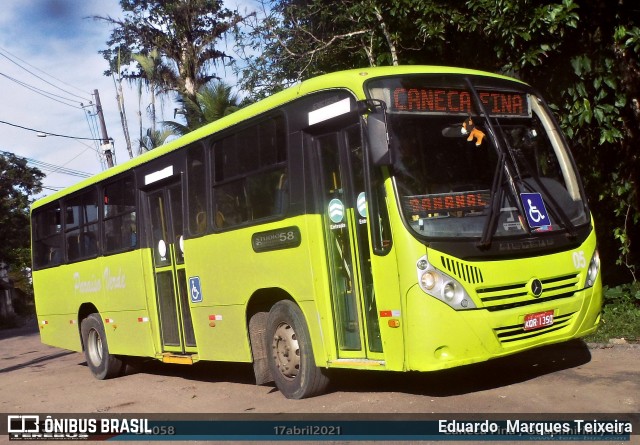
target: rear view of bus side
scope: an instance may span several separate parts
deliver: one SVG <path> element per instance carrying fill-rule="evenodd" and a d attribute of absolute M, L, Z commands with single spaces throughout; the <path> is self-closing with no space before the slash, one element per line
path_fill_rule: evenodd
<path fill-rule="evenodd" d="M 253 363 L 257 384 L 273 382 L 288 399 L 310 397 L 326 391 L 332 368 L 404 371 L 432 371 L 469 364 L 587 335 L 597 328 L 603 299 L 594 226 L 582 186 L 566 141 L 543 99 L 530 87 L 514 79 L 471 70 L 425 66 L 354 69 L 308 80 L 72 187 L 37 201 L 32 207 L 33 280 L 40 331 L 43 343 L 85 353 L 89 368 L 99 380 L 123 375 L 127 362 L 140 357 L 182 364 L 210 361 Z"/>

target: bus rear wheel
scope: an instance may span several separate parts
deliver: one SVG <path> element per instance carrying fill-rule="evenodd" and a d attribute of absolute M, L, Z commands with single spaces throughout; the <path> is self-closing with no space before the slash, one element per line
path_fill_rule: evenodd
<path fill-rule="evenodd" d="M 268 314 L 266 335 L 267 343 L 267 350 L 270 357 L 269 362 L 269 368 L 278 389 L 289 399 L 300 399 L 325 393 L 329 380 L 321 368 L 316 367 L 309 333 L 302 313 L 296 304 L 287 300 L 276 303 Z"/>
<path fill-rule="evenodd" d="M 117 357 L 110 354 L 108 347 L 104 326 L 100 317 L 96 312 L 86 317 L 81 324 L 81 331 L 84 348 L 85 357 L 89 368 L 94 376 L 100 380 L 108 379 L 122 375 L 126 368 L 125 363 Z"/>

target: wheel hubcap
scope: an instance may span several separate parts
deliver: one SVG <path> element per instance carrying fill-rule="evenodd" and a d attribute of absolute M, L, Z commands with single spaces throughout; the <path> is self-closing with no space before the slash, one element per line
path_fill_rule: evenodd
<path fill-rule="evenodd" d="M 98 332 L 93 328 L 88 335 L 87 350 L 89 358 L 94 366 L 99 366 L 102 362 L 102 340 Z"/>
<path fill-rule="evenodd" d="M 286 323 L 281 323 L 276 330 L 274 336 L 272 346 L 274 359 L 277 367 L 282 375 L 289 379 L 294 379 L 298 374 L 300 367 L 300 351 L 297 337 L 292 327 Z"/>

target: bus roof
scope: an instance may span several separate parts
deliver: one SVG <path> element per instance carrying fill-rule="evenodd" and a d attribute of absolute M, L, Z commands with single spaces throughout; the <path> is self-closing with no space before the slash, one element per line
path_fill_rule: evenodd
<path fill-rule="evenodd" d="M 325 90 L 336 89 L 347 89 L 354 93 L 359 99 L 364 99 L 363 82 L 372 78 L 406 74 L 456 74 L 486 76 L 523 83 L 516 79 L 488 72 L 462 68 L 424 65 L 408 65 L 403 66 L 371 67 L 347 70 L 321 75 L 304 81 L 219 119 L 170 142 L 68 187 L 38 200 L 32 204 L 32 209 L 39 207 L 90 185 L 104 180 L 161 156 L 220 131 L 278 107 L 308 94 Z"/>

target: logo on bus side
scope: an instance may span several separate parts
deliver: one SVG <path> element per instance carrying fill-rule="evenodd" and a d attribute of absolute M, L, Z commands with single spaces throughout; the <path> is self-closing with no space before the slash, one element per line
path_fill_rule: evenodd
<path fill-rule="evenodd" d="M 252 247 L 255 253 L 272 251 L 298 247 L 301 243 L 301 234 L 300 229 L 296 226 L 290 226 L 288 227 L 254 233 L 252 236 Z"/>
<path fill-rule="evenodd" d="M 328 213 L 330 220 L 335 224 L 330 226 L 333 229 L 345 227 L 345 224 L 339 224 L 343 221 L 345 210 L 343 203 L 338 199 L 333 199 L 329 202 L 328 209 Z"/>
<path fill-rule="evenodd" d="M 362 192 L 358 195 L 357 200 L 357 210 L 361 217 L 366 219 L 367 217 L 366 197 L 365 192 Z"/>

